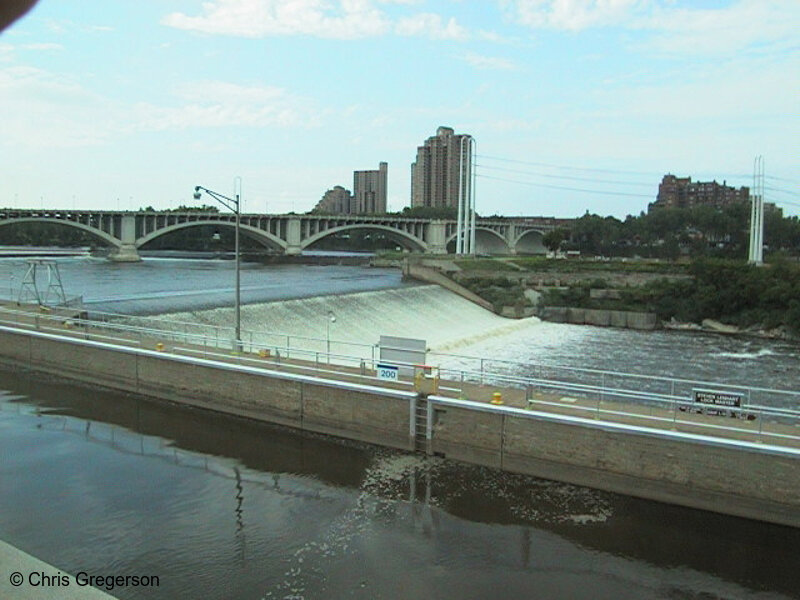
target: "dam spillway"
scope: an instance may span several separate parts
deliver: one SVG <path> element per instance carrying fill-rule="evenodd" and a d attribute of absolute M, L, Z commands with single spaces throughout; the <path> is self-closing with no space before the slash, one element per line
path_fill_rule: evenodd
<path fill-rule="evenodd" d="M 270 345 L 276 338 L 265 332 L 310 338 L 323 339 L 329 334 L 333 341 L 332 352 L 352 352 L 354 347 L 345 344 L 374 345 L 381 335 L 387 335 L 425 339 L 432 350 L 445 351 L 495 336 L 529 330 L 542 324 L 537 318 L 514 320 L 498 316 L 436 285 L 426 285 L 394 289 L 312 297 L 242 306 L 242 328 L 253 332 L 252 343 Z M 229 328 L 233 319 L 233 308 L 224 308 L 171 313 L 158 319 L 177 329 L 185 322 L 213 328 Z M 330 322 L 330 313 L 336 318 L 335 322 Z"/>

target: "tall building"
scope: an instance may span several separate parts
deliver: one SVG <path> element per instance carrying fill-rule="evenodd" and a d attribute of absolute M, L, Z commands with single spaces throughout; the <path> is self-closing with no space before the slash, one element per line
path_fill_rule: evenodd
<path fill-rule="evenodd" d="M 378 170 L 372 170 L 354 171 L 353 196 L 353 208 L 352 212 L 360 214 L 376 214 L 385 213 L 387 209 L 387 178 L 388 166 L 386 162 L 380 162 Z"/>
<path fill-rule="evenodd" d="M 690 177 L 680 178 L 668 173 L 663 178 L 659 186 L 657 200 L 649 205 L 648 210 L 662 208 L 690 208 L 703 205 L 709 205 L 717 208 L 721 208 L 735 204 L 749 201 L 749 187 L 738 188 L 727 186 L 725 180 L 721 185 L 715 181 L 709 182 L 692 182 Z"/>
<path fill-rule="evenodd" d="M 416 160 L 411 166 L 411 206 L 448 207 L 457 207 L 459 195 L 464 185 L 472 158 L 472 137 L 467 134 L 455 134 L 453 128 L 440 126 L 435 135 L 427 139 L 422 146 L 418 147 Z"/>
<path fill-rule="evenodd" d="M 327 191 L 311 212 L 329 214 L 349 214 L 352 212 L 353 198 L 349 190 L 337 185 L 333 188 Z"/>

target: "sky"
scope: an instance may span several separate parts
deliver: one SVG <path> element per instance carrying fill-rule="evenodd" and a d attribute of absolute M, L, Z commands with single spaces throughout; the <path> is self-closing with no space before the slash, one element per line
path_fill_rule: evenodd
<path fill-rule="evenodd" d="M 794 0 L 335 0 L 41 0 L 33 10 L 0 35 L 0 207 L 129 210 L 147 206 L 164 209 L 192 203 L 195 184 L 229 195 L 240 176 L 244 212 L 306 212 L 335 184 L 352 189 L 352 172 L 389 162 L 388 210 L 400 210 L 409 203 L 410 169 L 418 147 L 443 124 L 477 140 L 476 203 L 479 214 L 579 216 L 587 212 L 621 217 L 648 209 L 664 173 L 751 186 L 754 157 L 765 157 L 767 198 L 794 216 L 800 212 L 800 2 Z"/>

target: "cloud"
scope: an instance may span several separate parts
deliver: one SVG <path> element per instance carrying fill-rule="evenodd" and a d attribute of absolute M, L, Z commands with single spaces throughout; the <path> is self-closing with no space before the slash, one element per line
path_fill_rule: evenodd
<path fill-rule="evenodd" d="M 367 0 L 341 0 L 338 10 L 332 11 L 329 2 L 321 0 L 215 0 L 203 3 L 203 15 L 194 17 L 179 13 L 169 14 L 162 20 L 163 24 L 180 29 L 211 33 L 254 38 L 283 35 L 305 35 L 335 39 L 353 39 L 383 34 L 389 30 L 388 18 Z"/>
<path fill-rule="evenodd" d="M 59 50 L 63 50 L 64 48 L 61 44 L 55 43 L 31 43 L 21 45 L 20 48 L 25 50 L 44 51 Z"/>
<path fill-rule="evenodd" d="M 797 30 L 800 26 L 800 4 L 795 0 L 739 0 L 723 7 L 707 9 L 677 7 L 672 0 L 507 0 L 502 3 L 513 21 L 533 29 L 553 29 L 577 32 L 592 28 L 613 27 L 653 34 L 646 44 L 649 49 L 671 53 L 708 53 L 717 54 L 777 43 L 784 45 L 795 43 Z"/>
<path fill-rule="evenodd" d="M 5 62 L 11 62 L 13 59 L 15 48 L 14 46 L 10 44 L 0 43 L 0 63 Z"/>
<path fill-rule="evenodd" d="M 174 91 L 172 104 L 128 103 L 91 92 L 75 82 L 40 69 L 18 66 L 0 69 L 0 114 L 13 114 L 15 119 L 0 119 L 0 138 L 6 146 L 34 148 L 71 148 L 103 145 L 121 137 L 144 132 L 228 127 L 279 128 L 316 127 L 327 113 L 317 108 L 312 101 L 281 88 L 261 85 L 245 86 L 219 81 L 198 82 L 185 85 Z"/>
<path fill-rule="evenodd" d="M 178 12 L 166 15 L 161 22 L 170 27 L 197 32 L 253 38 L 276 36 L 303 35 L 329 39 L 356 39 L 384 35 L 393 31 L 399 35 L 410 36 L 425 36 L 435 39 L 453 40 L 466 38 L 466 30 L 452 18 L 445 20 L 439 15 L 431 13 L 419 13 L 394 20 L 376 5 L 415 5 L 419 0 L 270 0 L 212 0 L 203 4 L 201 16 L 191 16 Z"/>
<path fill-rule="evenodd" d="M 319 124 L 322 111 L 315 110 L 310 100 L 292 94 L 281 88 L 269 86 L 244 86 L 225 82 L 214 81 L 187 84 L 177 90 L 176 95 L 182 101 L 179 106 L 169 107 L 140 104 L 135 107 L 132 130 L 159 131 L 175 129 L 241 126 L 261 128 L 266 127 L 311 127 Z"/>
<path fill-rule="evenodd" d="M 0 114 L 14 115 L 14 119 L 1 119 L 0 124 L 0 137 L 6 145 L 18 147 L 59 148 L 100 145 L 108 139 L 110 131 L 109 121 L 104 115 L 105 100 L 87 91 L 73 81 L 36 68 L 17 66 L 0 70 Z"/>
<path fill-rule="evenodd" d="M 647 0 L 516 0 L 511 3 L 511 11 L 518 23 L 533 28 L 547 28 L 577 31 L 592 27 L 624 24 L 650 4 Z"/>
<path fill-rule="evenodd" d="M 649 17 L 638 22 L 637 27 L 655 32 L 655 36 L 648 42 L 652 48 L 665 53 L 710 53 L 719 54 L 730 53 L 746 48 L 757 48 L 761 50 L 796 44 L 797 32 L 800 27 L 800 3 L 793 1 L 775 0 L 769 1 L 745 0 L 723 9 L 689 9 L 657 8 Z"/>
<path fill-rule="evenodd" d="M 425 36 L 433 39 L 446 40 L 463 40 L 468 37 L 466 29 L 457 23 L 455 18 L 451 18 L 444 24 L 440 15 L 431 13 L 420 13 L 409 17 L 403 18 L 398 21 L 395 28 L 395 32 L 400 35 L 407 36 Z"/>
<path fill-rule="evenodd" d="M 46 19 L 45 26 L 51 33 L 58 34 L 63 34 L 74 31 L 90 33 L 106 33 L 115 31 L 114 27 L 103 25 L 80 23 L 65 19 L 55 20 L 57 19 Z"/>
<path fill-rule="evenodd" d="M 467 52 L 460 58 L 476 69 L 497 70 L 513 70 L 517 69 L 516 64 L 505 58 L 485 56 L 472 52 Z"/>

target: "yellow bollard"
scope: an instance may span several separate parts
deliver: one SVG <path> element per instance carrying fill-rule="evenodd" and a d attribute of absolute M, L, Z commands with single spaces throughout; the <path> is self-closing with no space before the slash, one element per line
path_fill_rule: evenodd
<path fill-rule="evenodd" d="M 160 352 L 164 351 L 165 347 L 163 343 L 159 342 L 158 342 L 155 347 L 156 350 Z"/>
<path fill-rule="evenodd" d="M 496 405 L 501 405 L 503 404 L 502 395 L 500 392 L 494 392 L 492 397 L 491 404 Z"/>

